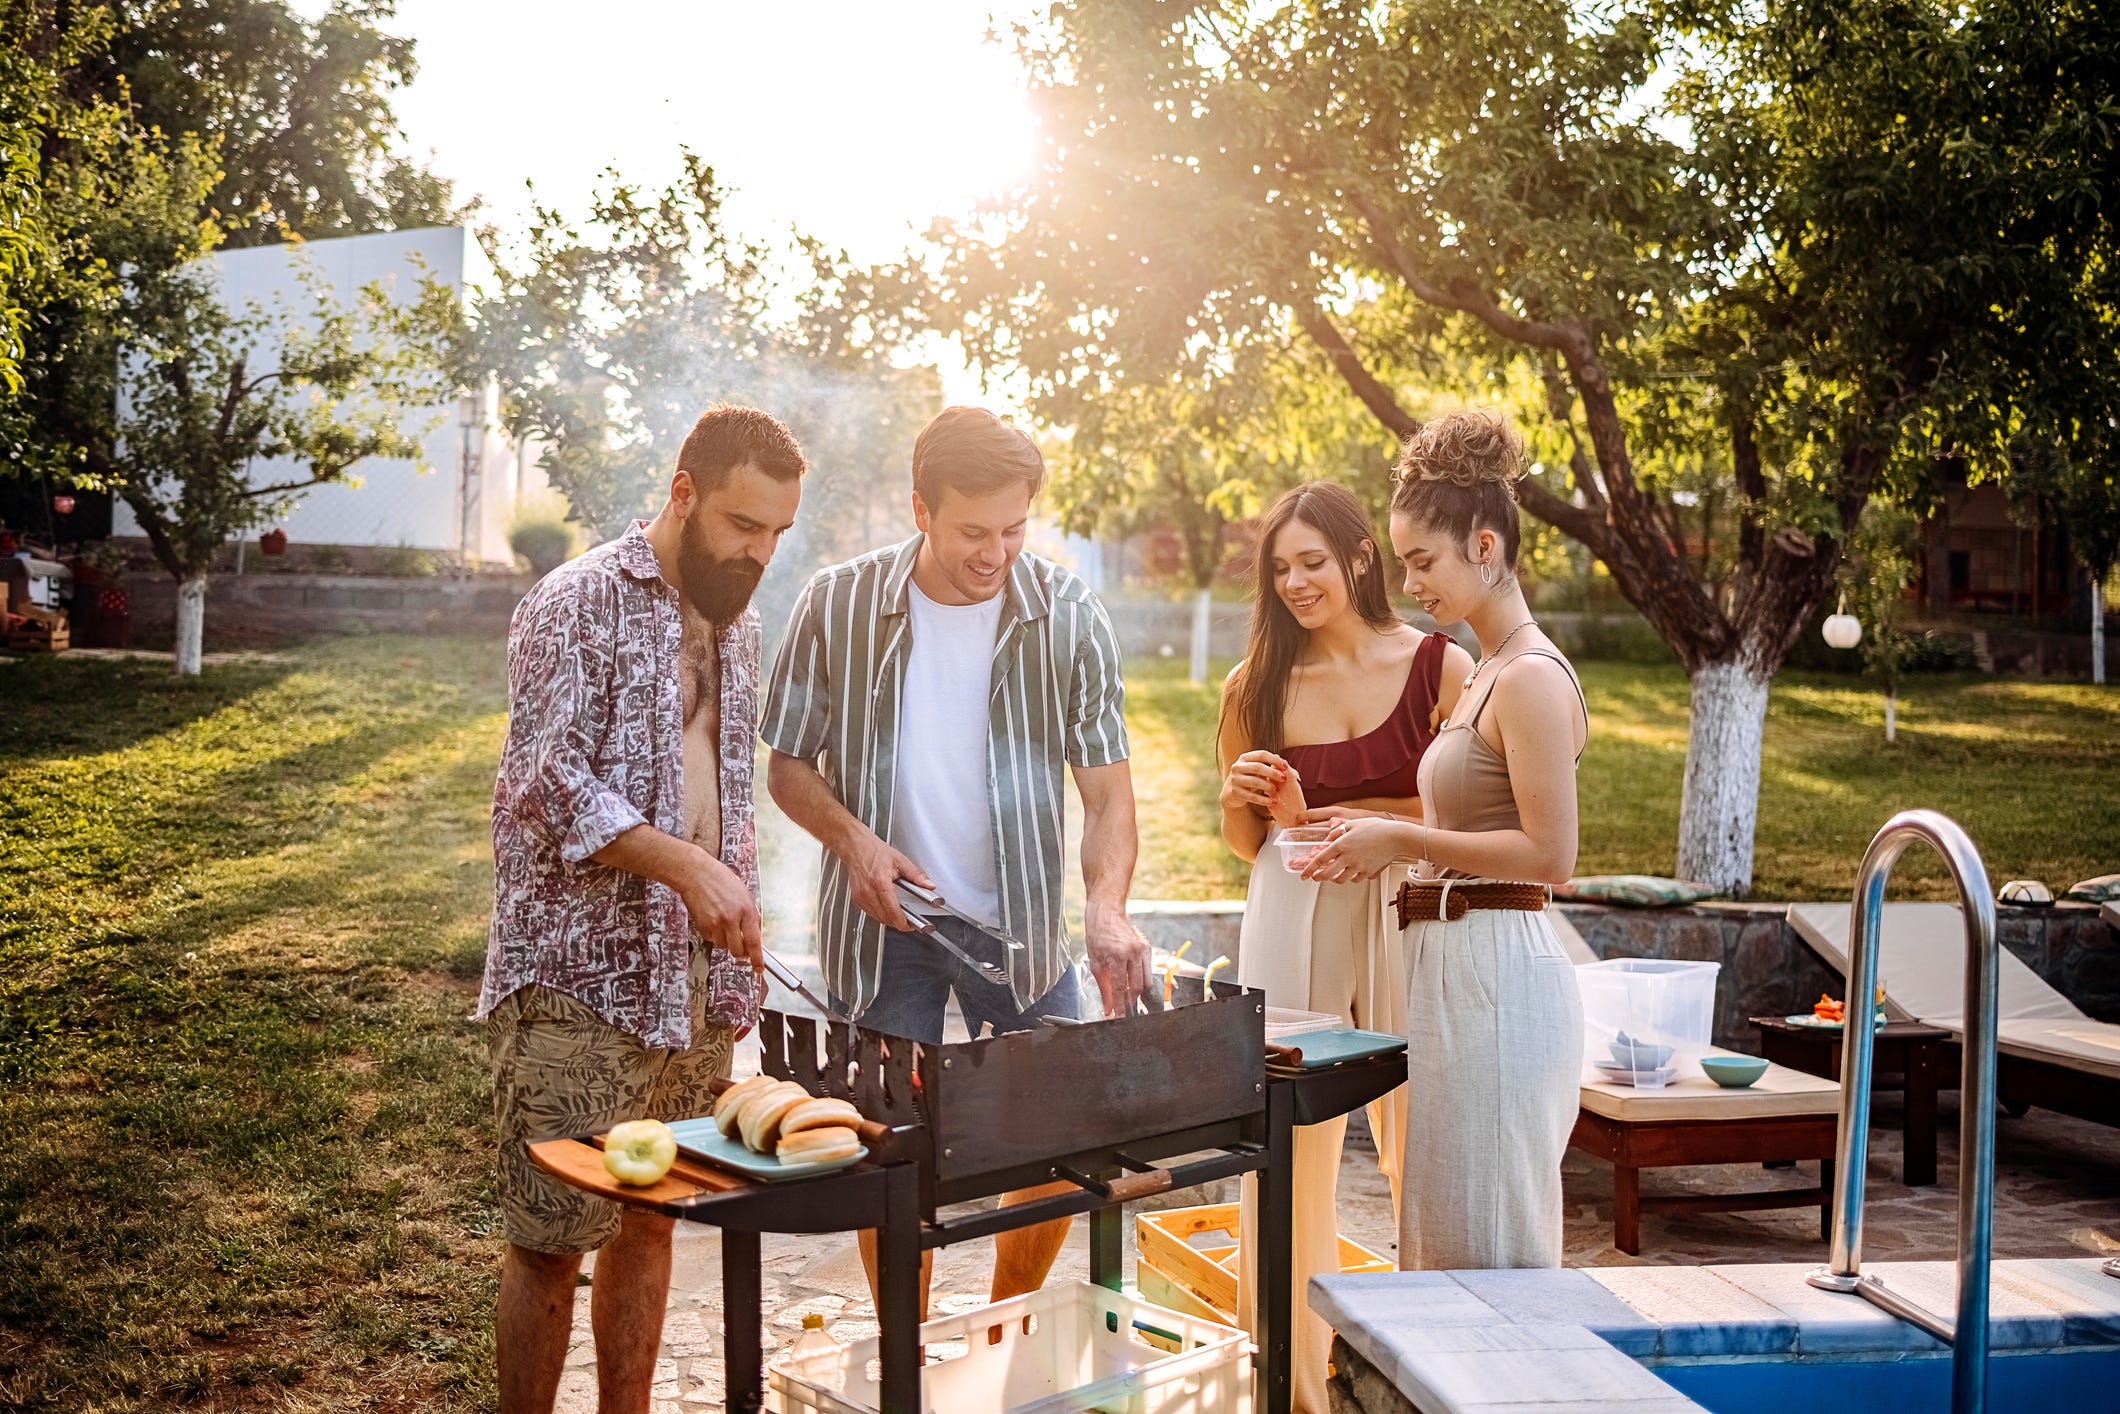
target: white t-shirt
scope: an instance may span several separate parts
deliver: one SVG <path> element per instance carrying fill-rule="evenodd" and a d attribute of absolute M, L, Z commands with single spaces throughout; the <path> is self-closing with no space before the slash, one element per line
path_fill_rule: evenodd
<path fill-rule="evenodd" d="M 976 604 L 959 606 L 936 603 L 909 580 L 910 647 L 900 705 L 890 843 L 925 871 L 942 897 L 955 909 L 997 926 L 1000 916 L 993 829 L 988 802 L 988 705 L 1003 593 Z"/>

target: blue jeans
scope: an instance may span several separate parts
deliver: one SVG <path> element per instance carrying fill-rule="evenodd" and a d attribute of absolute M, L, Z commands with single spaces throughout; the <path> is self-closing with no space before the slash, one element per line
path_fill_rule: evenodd
<path fill-rule="evenodd" d="M 1010 987 L 989 981 L 922 934 L 885 930 L 881 972 L 876 999 L 856 1020 L 862 1027 L 931 1044 L 942 1043 L 948 995 L 954 988 L 970 1037 L 978 1039 L 990 1029 L 994 1034 L 1031 1029 L 1043 1015 L 1079 1019 L 1081 1009 L 1076 972 L 1066 969 L 1058 983 L 1028 1008 L 1018 1008 Z M 971 956 L 1004 968 L 1006 950 L 1000 942 L 955 919 L 936 916 L 931 923 Z M 828 1001 L 841 1016 L 851 1016 L 851 1007 L 835 994 Z"/>

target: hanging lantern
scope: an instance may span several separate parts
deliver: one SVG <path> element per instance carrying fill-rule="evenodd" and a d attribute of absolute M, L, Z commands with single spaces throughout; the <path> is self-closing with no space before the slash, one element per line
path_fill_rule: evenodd
<path fill-rule="evenodd" d="M 1862 636 L 1862 628 L 1858 617 L 1842 612 L 1830 616 L 1823 621 L 1822 636 L 1828 645 L 1836 649 L 1852 649 L 1858 645 Z"/>
<path fill-rule="evenodd" d="M 266 532 L 260 536 L 259 544 L 262 553 L 268 556 L 280 556 L 286 553 L 288 538 L 284 530 L 276 528 Z"/>

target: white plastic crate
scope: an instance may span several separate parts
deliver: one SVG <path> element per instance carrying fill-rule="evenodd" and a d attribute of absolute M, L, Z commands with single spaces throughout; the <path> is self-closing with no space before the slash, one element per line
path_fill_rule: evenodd
<path fill-rule="evenodd" d="M 1057 1414 L 1091 1410 L 1122 1414 L 1221 1414 L 1250 1408 L 1250 1346 L 1242 1330 L 1179 1313 L 1085 1282 L 1074 1282 L 923 1324 L 920 1338 L 933 1355 L 937 1347 L 963 1345 L 963 1353 L 927 1365 L 922 1372 L 922 1414 Z M 875 1414 L 880 1404 L 878 1341 L 871 1339 L 804 1361 L 784 1357 L 768 1368 L 768 1408 L 784 1414 Z M 1174 1354 L 1144 1341 L 1137 1325 L 1176 1340 Z M 1001 1339 L 988 1343 L 996 1326 Z"/>
<path fill-rule="evenodd" d="M 1617 959 L 1579 965 L 1575 970 L 1584 1010 L 1586 1074 L 1610 1079 L 1609 1073 L 1595 1070 L 1596 1063 L 1617 1064 L 1620 1057 L 1614 1048 L 1623 1035 L 1638 1049 L 1629 1049 L 1639 1059 L 1660 1061 L 1653 1070 L 1644 1069 L 1633 1083 L 1642 1088 L 1660 1088 L 1671 1077 L 1700 1074 L 1699 1059 L 1712 1040 L 1715 993 L 1720 964 L 1659 959 Z M 1669 1048 L 1669 1057 L 1652 1048 Z"/>

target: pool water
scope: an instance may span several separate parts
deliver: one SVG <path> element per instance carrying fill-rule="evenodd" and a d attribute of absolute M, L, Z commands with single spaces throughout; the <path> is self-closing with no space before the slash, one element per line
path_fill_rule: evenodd
<path fill-rule="evenodd" d="M 1657 1376 L 1714 1414 L 1789 1414 L 1792 1407 L 1857 1404 L 1881 1409 L 1948 1410 L 1952 1367 L 1948 1354 L 1889 1360 L 1763 1360 L 1752 1362 L 1661 1363 L 1649 1366 Z M 2068 1352 L 1994 1353 L 1989 1360 L 1987 1407 L 1991 1414 L 2080 1414 L 2120 1410 L 2120 1350 L 2108 1348 Z"/>

